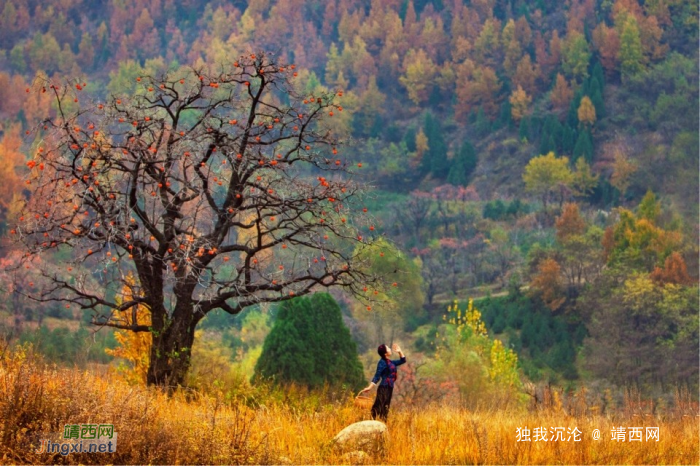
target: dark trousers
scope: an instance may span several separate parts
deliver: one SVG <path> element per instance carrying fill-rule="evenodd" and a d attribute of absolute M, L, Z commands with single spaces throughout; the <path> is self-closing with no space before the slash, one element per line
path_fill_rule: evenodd
<path fill-rule="evenodd" d="M 377 394 L 374 405 L 372 407 L 371 411 L 371 415 L 372 419 L 377 419 L 378 416 L 382 421 L 386 422 L 390 406 L 393 391 L 393 387 L 385 386 L 379 386 L 377 390 Z"/>

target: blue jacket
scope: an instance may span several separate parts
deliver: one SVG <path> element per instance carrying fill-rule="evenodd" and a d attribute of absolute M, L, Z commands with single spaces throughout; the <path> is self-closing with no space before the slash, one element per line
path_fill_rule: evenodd
<path fill-rule="evenodd" d="M 396 367 L 407 362 L 405 356 L 400 359 L 392 361 L 384 358 L 379 361 L 377 366 L 377 370 L 373 379 L 372 382 L 376 384 L 381 377 L 382 382 L 378 385 L 392 387 L 397 378 L 397 371 Z"/>

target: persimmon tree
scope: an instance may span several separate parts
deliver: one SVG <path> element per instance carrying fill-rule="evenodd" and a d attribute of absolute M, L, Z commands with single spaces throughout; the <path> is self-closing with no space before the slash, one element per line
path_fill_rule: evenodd
<path fill-rule="evenodd" d="M 32 194 L 12 232 L 29 258 L 58 250 L 67 259 L 61 271 L 44 273 L 53 285 L 32 298 L 42 302 L 59 301 L 93 314 L 93 324 L 152 335 L 146 383 L 170 387 L 182 384 L 189 366 L 196 325 L 215 308 L 234 314 L 253 304 L 278 302 L 331 286 L 340 286 L 371 305 L 372 291 L 384 285 L 381 277 L 371 274 L 367 256 L 358 254 L 377 234 L 360 201 L 364 188 L 352 178 L 363 164 L 349 165 L 339 155 L 340 140 L 333 133 L 333 116 L 342 111 L 342 91 L 313 96 L 300 94 L 294 85 L 295 65 L 281 63 L 272 53 L 251 54 L 215 69 L 195 68 L 136 78 L 137 90 L 131 95 L 112 95 L 92 102 L 83 90 L 85 83 L 35 82 L 35 91 L 53 94 L 57 114 L 37 128 L 28 184 Z M 139 321 L 139 308 L 146 306 L 151 322 Z M 103 287 L 86 286 L 95 278 Z"/>

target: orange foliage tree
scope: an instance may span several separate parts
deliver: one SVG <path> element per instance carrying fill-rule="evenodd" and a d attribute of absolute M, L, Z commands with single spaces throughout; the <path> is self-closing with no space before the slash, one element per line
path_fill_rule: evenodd
<path fill-rule="evenodd" d="M 5 134 L 0 144 L 0 179 L 2 179 L 2 183 L 0 183 L 0 231 L 4 231 L 6 223 L 20 201 L 20 194 L 22 190 L 22 180 L 16 170 L 25 163 L 25 157 L 21 151 L 22 139 L 20 135 L 20 129 L 19 125 L 13 125 Z"/>
<path fill-rule="evenodd" d="M 659 284 L 664 284 L 669 283 L 679 285 L 690 285 L 693 281 L 688 274 L 686 264 L 683 258 L 679 252 L 674 251 L 665 260 L 664 268 L 656 267 L 654 271 L 650 274 L 653 281 Z"/>
<path fill-rule="evenodd" d="M 571 236 L 583 234 L 586 226 L 585 221 L 581 218 L 578 205 L 575 203 L 565 203 L 563 209 L 562 214 L 556 220 L 556 232 L 557 238 L 561 243 Z"/>
<path fill-rule="evenodd" d="M 497 95 L 501 88 L 500 83 L 494 69 L 487 67 L 477 67 L 471 60 L 467 60 L 457 67 L 456 91 L 457 101 L 455 108 L 455 114 L 457 119 L 464 121 L 471 110 L 477 106 L 481 105 L 487 115 L 494 117 L 498 109 L 498 102 Z"/>
<path fill-rule="evenodd" d="M 552 90 L 550 97 L 554 110 L 562 116 L 568 108 L 571 100 L 573 97 L 573 92 L 566 79 L 561 73 L 558 73 L 556 79 L 554 87 Z"/>
<path fill-rule="evenodd" d="M 563 295 L 563 284 L 561 278 L 561 268 L 558 262 L 550 257 L 541 261 L 538 267 L 538 271 L 531 283 L 531 287 L 539 292 L 544 303 L 553 311 L 559 309 L 566 299 Z"/>
<path fill-rule="evenodd" d="M 146 384 L 149 362 L 149 353 L 152 343 L 152 335 L 148 332 L 134 332 L 123 329 L 119 329 L 114 333 L 118 346 L 112 349 L 106 348 L 106 353 L 115 357 L 123 359 L 130 365 L 121 364 L 117 369 L 129 383 Z M 131 312 L 121 312 L 117 317 L 124 326 L 151 326 L 150 312 L 145 304 L 139 304 L 131 308 Z M 126 275 L 124 285 L 122 289 L 122 297 L 116 297 L 117 304 L 121 304 L 125 300 L 134 300 L 135 282 L 134 275 L 130 272 Z"/>
<path fill-rule="evenodd" d="M 604 23 L 600 23 L 593 32 L 592 36 L 594 45 L 597 49 L 600 57 L 600 62 L 610 76 L 616 71 L 618 64 L 618 56 L 620 45 L 619 36 L 616 29 L 608 27 Z"/>

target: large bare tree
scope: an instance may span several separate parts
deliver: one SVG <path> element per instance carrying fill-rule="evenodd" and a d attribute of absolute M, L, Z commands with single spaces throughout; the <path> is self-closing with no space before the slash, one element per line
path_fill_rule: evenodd
<path fill-rule="evenodd" d="M 312 292 L 319 287 L 340 286 L 368 301 L 384 280 L 370 274 L 362 248 L 370 244 L 375 233 L 359 201 L 363 188 L 351 179 L 362 163 L 349 165 L 338 154 L 340 143 L 332 126 L 341 111 L 342 90 L 311 96 L 296 91 L 294 65 L 285 65 L 268 52 L 240 57 L 238 61 L 213 70 L 202 68 L 137 78 L 137 93 L 127 96 L 111 95 L 101 100 L 86 96 L 82 83 L 35 82 L 34 91 L 54 94 L 56 113 L 35 130 L 28 184 L 32 194 L 13 233 L 29 257 L 48 253 L 64 257 L 67 262 L 43 272 L 52 285 L 33 297 L 40 302 L 59 300 L 93 313 L 93 324 L 153 334 L 147 383 L 168 386 L 181 385 L 189 366 L 195 328 L 201 319 L 216 308 L 234 314 L 256 303 L 281 301 Z M 150 311 L 151 325 L 137 321 L 136 310 L 140 304 Z M 137 280 L 126 280 L 132 270 Z"/>

